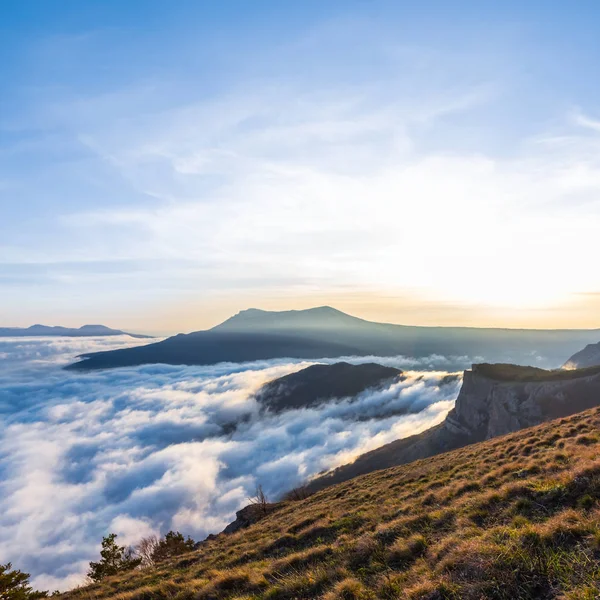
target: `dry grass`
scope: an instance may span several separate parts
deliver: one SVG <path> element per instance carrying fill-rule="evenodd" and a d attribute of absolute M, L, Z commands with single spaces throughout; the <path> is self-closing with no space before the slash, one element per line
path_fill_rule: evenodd
<path fill-rule="evenodd" d="M 67 600 L 114 600 L 293 599 L 314 598 L 356 600 L 404 598 L 426 600 L 535 599 L 592 600 L 600 597 L 600 408 L 414 463 L 366 475 L 322 491 L 306 499 L 286 502 L 282 508 L 248 529 L 207 542 L 200 550 L 151 568 L 122 575 L 66 594 Z"/>

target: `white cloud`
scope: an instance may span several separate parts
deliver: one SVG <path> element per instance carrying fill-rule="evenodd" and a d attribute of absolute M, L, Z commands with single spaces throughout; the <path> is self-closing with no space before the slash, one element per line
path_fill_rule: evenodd
<path fill-rule="evenodd" d="M 572 112 L 572 118 L 574 123 L 582 127 L 587 128 L 600 133 L 600 120 L 594 119 L 586 115 L 579 110 Z"/>
<path fill-rule="evenodd" d="M 84 228 L 91 238 L 108 235 L 119 240 L 103 259 L 121 258 L 194 264 L 204 292 L 233 286 L 241 290 L 285 288 L 293 284 L 320 289 L 342 287 L 391 293 L 404 290 L 453 302 L 500 307 L 545 307 L 573 301 L 573 294 L 596 290 L 600 284 L 583 262 L 571 258 L 595 253 L 595 233 L 600 226 L 600 138 L 571 134 L 566 138 L 526 140 L 505 157 L 482 152 L 450 152 L 420 149 L 423 123 L 435 128 L 438 121 L 464 111 L 486 98 L 476 87 L 450 97 L 406 105 L 401 97 L 379 105 L 367 92 L 347 91 L 345 97 L 297 95 L 295 90 L 262 90 L 261 95 L 186 107 L 161 115 L 157 124 L 131 118 L 124 129 L 95 131 L 96 145 L 118 155 L 118 169 L 138 192 L 150 192 L 158 200 L 150 205 L 71 214 L 64 221 L 70 228 Z M 576 122 L 593 128 L 595 122 L 580 115 Z M 170 265 L 165 277 L 177 277 L 178 267 Z"/>

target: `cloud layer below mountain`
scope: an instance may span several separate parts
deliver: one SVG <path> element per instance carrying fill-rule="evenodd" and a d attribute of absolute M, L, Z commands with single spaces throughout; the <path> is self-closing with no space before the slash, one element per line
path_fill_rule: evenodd
<path fill-rule="evenodd" d="M 144 535 L 176 529 L 197 539 L 223 529 L 260 483 L 271 498 L 323 470 L 351 461 L 355 456 L 390 441 L 413 434 L 440 422 L 453 405 L 461 380 L 441 384 L 446 371 L 410 372 L 407 379 L 386 388 L 310 409 L 289 411 L 276 415 L 261 412 L 252 394 L 264 383 L 313 363 L 286 360 L 196 367 L 156 365 L 83 374 L 63 371 L 60 367 L 82 352 L 140 344 L 126 337 L 105 339 L 9 339 L 0 341 L 0 420 L 0 562 L 9 561 L 32 574 L 37 588 L 64 589 L 80 583 L 89 561 L 97 556 L 102 535 L 114 530 L 122 543 L 134 543 Z M 419 363 L 401 356 L 380 361 L 406 369 L 424 368 Z M 425 369 L 449 363 L 444 357 L 429 357 Z"/>

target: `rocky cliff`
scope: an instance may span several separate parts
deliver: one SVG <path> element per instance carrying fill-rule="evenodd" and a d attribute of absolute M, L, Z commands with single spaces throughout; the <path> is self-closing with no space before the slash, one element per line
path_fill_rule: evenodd
<path fill-rule="evenodd" d="M 600 368 L 596 368 L 573 371 L 551 371 L 511 365 L 483 365 L 475 365 L 464 373 L 463 384 L 455 405 L 443 423 L 418 435 L 396 441 L 358 457 L 353 463 L 343 466 L 310 482 L 307 487 L 311 492 L 365 473 L 410 462 L 542 423 L 546 421 L 580 412 L 600 404 Z"/>

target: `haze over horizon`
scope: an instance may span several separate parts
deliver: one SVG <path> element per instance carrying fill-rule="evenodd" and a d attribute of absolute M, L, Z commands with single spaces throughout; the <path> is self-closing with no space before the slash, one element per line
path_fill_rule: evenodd
<path fill-rule="evenodd" d="M 371 319 L 354 314 L 347 313 L 336 308 L 325 305 L 319 306 L 300 308 L 294 308 L 279 310 L 268 310 L 257 307 L 251 307 L 242 309 L 220 320 L 213 322 L 206 326 L 194 328 L 187 330 L 159 330 L 135 331 L 128 332 L 124 330 L 127 328 L 121 330 L 127 335 L 132 334 L 141 334 L 146 333 L 156 340 L 162 337 L 171 336 L 181 333 L 192 333 L 198 331 L 203 331 L 212 329 L 247 312 L 256 311 L 273 314 L 291 312 L 308 313 L 322 309 L 329 309 L 342 314 L 372 323 L 406 326 L 451 328 L 458 327 L 481 329 L 525 329 L 534 330 L 542 328 L 530 327 L 521 327 L 487 326 L 455 325 L 451 324 L 439 326 L 435 324 L 428 325 L 408 323 L 395 323 L 391 321 L 379 321 L 371 317 Z M 72 326 L 73 330 L 81 329 L 98 326 L 99 327 L 105 327 L 104 324 L 95 324 L 84 323 Z M 34 324 L 21 327 L 8 326 L 4 329 L 24 330 L 33 327 L 41 326 L 46 328 L 47 324 L 39 324 Z M 585 328 L 571 328 L 574 330 L 580 329 L 593 331 L 600 328 L 589 327 Z M 543 328 L 548 331 L 559 330 L 564 329 L 559 327 Z M 61 324 L 50 324 L 49 327 L 61 327 Z M 256 327 L 260 332 L 260 324 Z M 120 329 L 116 327 L 112 329 Z"/>
<path fill-rule="evenodd" d="M 208 328 L 247 307 L 282 310 L 328 305 L 365 319 L 401 324 L 543 328 L 600 328 L 600 274 L 590 266 L 600 228 L 600 83 L 594 78 L 600 46 L 597 30 L 600 6 L 587 0 L 572 7 L 510 1 L 493 7 L 467 1 L 451 8 L 446 3 L 364 2 L 245 3 L 237 0 L 211 5 L 181 0 L 174 6 L 153 0 L 111 1 L 100 3 L 12 2 L 5 6 L 0 24 L 1 91 L 0 100 L 0 280 L 3 326 L 104 324 L 122 329 L 159 335 Z"/>

